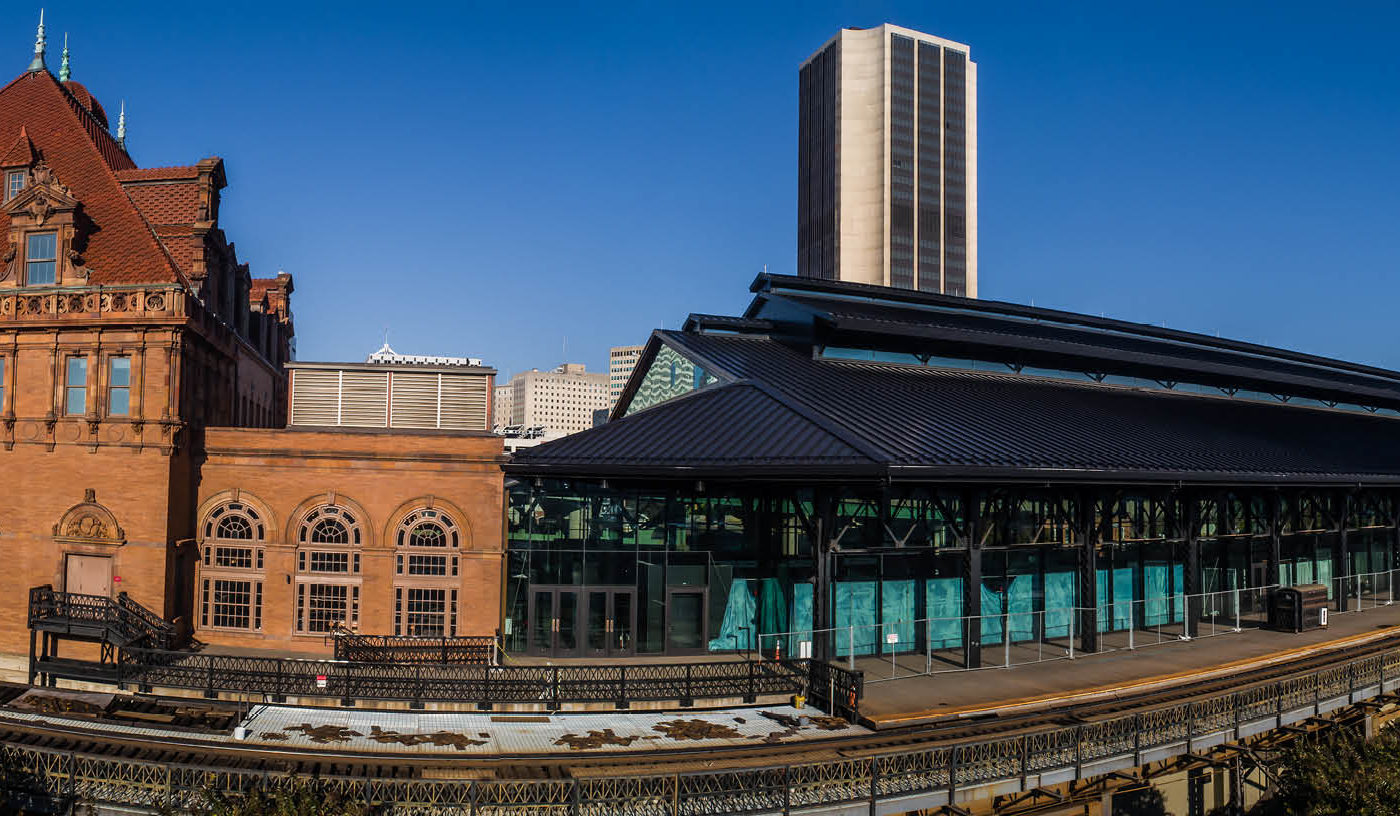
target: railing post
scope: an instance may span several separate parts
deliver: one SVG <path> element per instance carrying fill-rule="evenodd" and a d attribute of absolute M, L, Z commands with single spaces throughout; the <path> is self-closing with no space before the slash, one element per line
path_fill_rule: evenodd
<path fill-rule="evenodd" d="M 956 745 L 951 745 L 947 748 L 948 754 L 948 781 L 947 804 L 951 806 L 955 803 L 957 766 L 956 757 L 957 749 Z"/>
<path fill-rule="evenodd" d="M 876 816 L 877 812 L 878 788 L 878 778 L 879 768 L 878 757 L 871 756 L 869 760 L 869 775 L 870 779 L 869 798 L 869 812 L 870 816 Z"/>
<path fill-rule="evenodd" d="M 744 702 L 748 703 L 752 703 L 756 702 L 755 682 L 754 671 L 754 661 L 750 660 L 746 660 L 747 668 L 747 692 L 744 697 Z"/>
<path fill-rule="evenodd" d="M 1141 765 L 1141 745 L 1142 725 L 1140 712 L 1135 712 L 1133 716 L 1134 720 L 1134 760 L 1137 765 Z"/>
<path fill-rule="evenodd" d="M 213 699 L 217 696 L 215 691 L 214 674 L 214 657 L 211 655 L 204 655 L 206 662 L 206 687 L 204 692 L 204 696 L 209 699 Z"/>
<path fill-rule="evenodd" d="M 686 662 L 685 667 L 685 685 L 684 687 L 685 695 L 682 701 L 682 705 L 688 706 L 693 704 L 694 699 L 692 687 L 692 664 Z"/>
<path fill-rule="evenodd" d="M 621 709 L 626 709 L 630 707 L 630 699 L 627 689 L 627 667 L 624 663 L 620 668 L 618 692 L 618 698 L 616 702 L 616 708 Z"/>
<path fill-rule="evenodd" d="M 791 795 L 790 766 L 784 766 L 782 775 L 783 781 L 783 816 L 790 816 L 791 808 Z"/>
<path fill-rule="evenodd" d="M 560 710 L 561 706 L 560 700 L 559 681 L 559 666 L 552 667 L 551 680 L 552 706 L 554 710 Z"/>

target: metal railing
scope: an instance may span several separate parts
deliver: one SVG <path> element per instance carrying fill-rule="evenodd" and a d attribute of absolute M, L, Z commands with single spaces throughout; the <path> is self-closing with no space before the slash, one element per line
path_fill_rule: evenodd
<path fill-rule="evenodd" d="M 1263 684 L 1086 724 L 1052 727 L 1000 737 L 811 762 L 681 772 L 546 779 L 439 780 L 399 776 L 348 776 L 330 771 L 311 780 L 344 798 L 397 814 L 456 812 L 481 815 L 527 812 L 669 816 L 721 814 L 784 814 L 799 810 L 811 812 L 848 812 L 851 805 L 893 811 L 941 807 L 981 796 L 987 791 L 1030 790 L 1054 779 L 1088 778 L 1242 739 L 1350 705 L 1400 688 L 1400 648 Z M 62 799 L 201 812 L 206 790 L 237 793 L 285 782 L 284 775 L 251 769 L 155 762 L 8 743 L 2 747 L 5 766 L 28 777 L 43 794 Z"/>
<path fill-rule="evenodd" d="M 1093 625 L 1097 652 L 1139 649 L 1169 643 L 1179 643 L 1268 626 L 1270 597 L 1279 584 L 1192 594 L 1173 594 L 1130 601 L 1110 602 L 1092 607 L 1075 606 L 1047 609 L 1012 609 L 972 616 L 940 616 L 761 634 L 755 638 L 760 655 L 813 654 L 818 638 L 826 638 L 832 661 L 853 670 L 860 666 L 870 682 L 930 674 L 1007 667 L 1082 656 L 1085 629 Z M 1333 609 L 1345 602 L 1347 613 L 1392 605 L 1400 570 L 1340 577 L 1331 580 Z M 978 636 L 973 650 L 964 647 L 974 630 Z M 976 656 L 976 665 L 968 666 L 969 656 Z"/>
<path fill-rule="evenodd" d="M 807 694 L 813 669 L 809 660 L 725 661 L 699 663 L 544 666 L 507 666 L 419 663 L 381 663 L 227 655 L 123 647 L 118 653 L 116 682 L 121 686 L 176 688 L 202 691 L 212 697 L 221 693 L 265 695 L 271 697 L 299 696 L 419 702 L 474 702 L 484 707 L 502 704 L 539 704 L 552 710 L 573 703 L 612 703 L 624 708 L 634 702 L 739 699 L 752 702 L 759 696 Z M 862 685 L 842 674 L 837 683 L 853 711 Z M 850 688 L 857 690 L 856 701 L 850 701 Z"/>
<path fill-rule="evenodd" d="M 499 665 L 498 642 L 494 636 L 458 636 L 424 637 L 373 635 L 362 635 L 346 632 L 337 632 L 333 637 L 334 659 L 372 663 L 426 663 L 472 665 Z"/>
<path fill-rule="evenodd" d="M 115 599 L 105 596 L 54 591 L 50 585 L 30 589 L 28 621 L 29 628 L 89 628 L 100 631 L 103 638 L 118 645 L 136 644 L 159 648 L 167 648 L 174 644 L 175 629 L 173 625 L 131 599 L 123 592 Z"/>

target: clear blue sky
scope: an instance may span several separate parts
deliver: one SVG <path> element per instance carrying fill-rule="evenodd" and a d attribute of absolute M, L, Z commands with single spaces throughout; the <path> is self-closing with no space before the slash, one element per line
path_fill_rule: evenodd
<path fill-rule="evenodd" d="M 113 113 L 127 100 L 131 152 L 142 166 L 190 163 L 208 154 L 225 157 L 229 180 L 221 220 L 256 275 L 293 272 L 300 358 L 357 360 L 378 346 L 387 325 L 400 352 L 480 356 L 505 372 L 556 365 L 567 337 L 568 359 L 602 367 L 608 345 L 641 342 L 655 326 L 676 327 L 690 311 L 737 312 L 747 301 L 747 285 L 763 265 L 786 274 L 795 269 L 797 67 L 841 26 L 893 22 L 968 43 L 979 68 L 981 290 L 983 296 L 1140 320 L 1400 368 L 1395 326 L 1400 290 L 1400 3 L 1138 3 L 1118 2 L 943 3 L 939 2 L 669 4 L 49 3 L 50 65 L 56 69 L 64 31 L 70 31 L 75 73 Z M 37 10 L 9 1 L 0 14 L 12 76 L 27 65 Z"/>

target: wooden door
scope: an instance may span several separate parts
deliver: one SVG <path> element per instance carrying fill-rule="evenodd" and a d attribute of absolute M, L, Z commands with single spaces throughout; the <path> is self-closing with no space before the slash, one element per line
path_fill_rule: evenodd
<path fill-rule="evenodd" d="M 110 597 L 112 593 L 112 570 L 110 557 L 73 554 L 66 556 L 65 592 Z"/>

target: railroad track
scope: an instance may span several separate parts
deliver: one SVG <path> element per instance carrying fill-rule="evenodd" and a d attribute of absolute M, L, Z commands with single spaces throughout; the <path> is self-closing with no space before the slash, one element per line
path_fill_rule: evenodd
<path fill-rule="evenodd" d="M 652 771 L 668 769 L 695 770 L 715 765 L 736 769 L 903 752 L 1087 724 L 1133 712 L 1146 712 L 1224 693 L 1240 692 L 1395 648 L 1400 642 L 1400 634 L 1235 674 L 1106 700 L 1022 713 L 913 726 L 871 734 L 821 738 L 795 744 L 687 748 L 683 746 L 577 755 L 502 754 L 490 757 L 386 754 L 242 744 L 213 744 L 196 732 L 180 731 L 157 737 L 110 734 L 95 740 L 91 731 L 65 724 L 61 719 L 32 722 L 8 719 L 0 709 L 0 740 L 13 744 L 89 755 L 183 765 L 213 766 L 256 772 L 391 779 L 419 778 L 427 768 L 473 769 L 496 779 L 564 779 L 575 775 L 624 774 L 640 768 Z M 14 698 L 25 686 L 0 687 L 0 704 Z M 188 704 L 186 698 L 140 698 L 152 704 Z"/>

